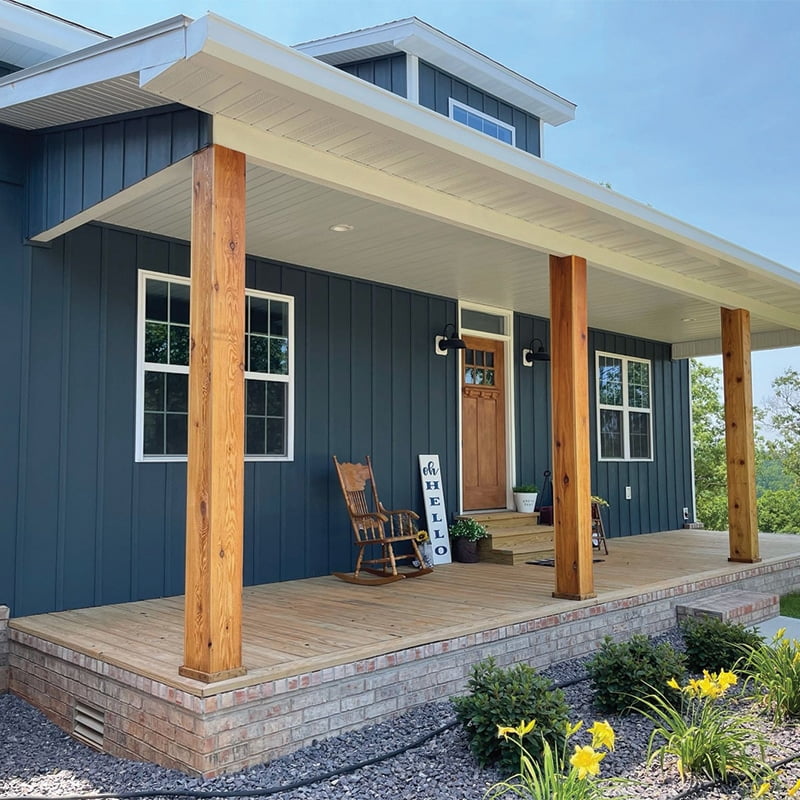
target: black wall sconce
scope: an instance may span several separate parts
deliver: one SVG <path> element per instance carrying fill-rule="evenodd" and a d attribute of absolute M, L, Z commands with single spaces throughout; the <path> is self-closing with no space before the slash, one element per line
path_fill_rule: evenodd
<path fill-rule="evenodd" d="M 522 365 L 530 367 L 536 361 L 541 361 L 550 362 L 550 355 L 545 350 L 542 340 L 538 338 L 532 339 L 527 348 L 522 350 Z M 538 342 L 538 348 L 536 345 Z"/>
<path fill-rule="evenodd" d="M 449 322 L 444 328 L 442 334 L 435 337 L 435 352 L 437 355 L 446 356 L 449 350 L 461 350 L 466 349 L 466 345 L 463 339 L 458 337 L 456 326 Z"/>

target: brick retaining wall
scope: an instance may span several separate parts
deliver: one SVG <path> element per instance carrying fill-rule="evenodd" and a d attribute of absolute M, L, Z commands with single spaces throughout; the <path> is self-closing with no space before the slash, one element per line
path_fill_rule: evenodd
<path fill-rule="evenodd" d="M 11 690 L 36 705 L 65 730 L 72 731 L 75 700 L 92 705 L 105 713 L 104 750 L 116 755 L 147 760 L 208 777 L 261 763 L 324 738 L 390 718 L 412 707 L 462 692 L 472 664 L 493 655 L 501 665 L 524 661 L 540 667 L 593 652 L 606 634 L 622 640 L 637 632 L 653 634 L 672 627 L 676 621 L 676 606 L 728 588 L 783 593 L 800 586 L 800 557 L 772 564 L 747 566 L 745 574 L 719 576 L 604 602 L 584 601 L 567 611 L 364 659 L 342 665 L 201 698 L 13 629 L 11 633 Z"/>

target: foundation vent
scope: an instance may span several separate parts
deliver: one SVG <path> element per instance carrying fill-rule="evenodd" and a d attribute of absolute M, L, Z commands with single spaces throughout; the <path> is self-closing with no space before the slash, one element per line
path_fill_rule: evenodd
<path fill-rule="evenodd" d="M 102 751 L 104 746 L 104 712 L 80 701 L 76 701 L 74 710 L 73 731 L 74 736 L 95 749 Z"/>

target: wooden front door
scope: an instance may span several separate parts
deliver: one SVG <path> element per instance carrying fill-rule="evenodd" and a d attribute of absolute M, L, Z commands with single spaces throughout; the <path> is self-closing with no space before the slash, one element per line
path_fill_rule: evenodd
<path fill-rule="evenodd" d="M 506 470 L 506 458 L 504 342 L 464 335 L 467 350 L 461 351 L 463 498 L 464 510 L 505 508 L 507 503 Z"/>

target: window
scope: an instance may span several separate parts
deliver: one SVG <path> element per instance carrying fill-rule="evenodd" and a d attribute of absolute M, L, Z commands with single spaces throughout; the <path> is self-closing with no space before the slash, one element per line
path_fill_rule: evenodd
<path fill-rule="evenodd" d="M 449 114 L 450 118 L 510 145 L 515 145 L 515 128 L 493 117 L 450 98 L 449 103 Z"/>
<path fill-rule="evenodd" d="M 653 458 L 652 443 L 651 361 L 604 353 L 597 353 L 596 360 L 598 419 L 598 452 L 600 460 L 649 460 Z"/>
<path fill-rule="evenodd" d="M 138 460 L 184 460 L 187 452 L 189 345 L 189 279 L 145 271 L 140 271 L 139 304 L 136 447 Z M 293 298 L 247 289 L 245 315 L 245 450 L 248 460 L 291 460 L 293 444 L 292 427 L 293 387 L 291 341 L 293 329 Z"/>

